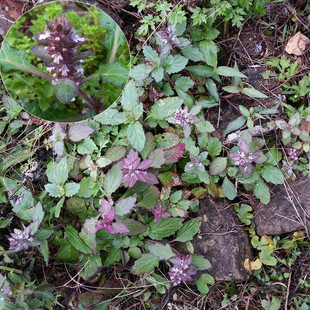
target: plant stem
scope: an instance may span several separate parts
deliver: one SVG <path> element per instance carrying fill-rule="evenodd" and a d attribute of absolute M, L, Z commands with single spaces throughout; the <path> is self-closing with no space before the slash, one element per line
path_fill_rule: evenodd
<path fill-rule="evenodd" d="M 79 95 L 83 98 L 87 105 L 90 109 L 96 111 L 94 112 L 98 112 L 98 108 L 95 102 L 80 88 L 79 89 Z"/>
<path fill-rule="evenodd" d="M 21 64 L 15 63 L 11 61 L 2 59 L 1 61 L 9 64 L 13 65 L 18 68 L 19 67 L 22 71 L 34 74 L 47 80 L 52 81 L 54 79 L 53 76 L 47 74 L 39 70 L 33 69 L 27 66 Z"/>
<path fill-rule="evenodd" d="M 119 27 L 116 27 L 114 34 L 114 39 L 112 48 L 109 59 L 108 63 L 110 64 L 113 63 L 116 55 L 118 45 L 119 31 Z"/>

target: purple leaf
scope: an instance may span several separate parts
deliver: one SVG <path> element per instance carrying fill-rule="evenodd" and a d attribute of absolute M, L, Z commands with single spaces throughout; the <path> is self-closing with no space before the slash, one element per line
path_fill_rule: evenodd
<path fill-rule="evenodd" d="M 68 133 L 68 138 L 73 142 L 78 142 L 83 140 L 91 135 L 94 131 L 94 129 L 89 126 L 80 124 L 75 124 L 70 127 Z"/>
<path fill-rule="evenodd" d="M 178 162 L 179 158 L 181 158 L 184 154 L 185 148 L 185 144 L 183 143 L 179 143 L 179 144 L 170 148 L 165 150 L 165 156 L 164 154 L 165 160 L 165 164 L 170 164 Z"/>
<path fill-rule="evenodd" d="M 34 46 L 32 47 L 31 48 L 31 52 L 37 57 L 43 60 L 45 60 L 50 57 L 49 53 L 48 52 L 44 47 L 40 46 Z"/>
<path fill-rule="evenodd" d="M 129 233 L 129 229 L 125 226 L 126 225 L 120 222 L 115 222 L 112 224 L 113 230 L 114 228 L 114 233 L 118 233 L 125 234 Z"/>

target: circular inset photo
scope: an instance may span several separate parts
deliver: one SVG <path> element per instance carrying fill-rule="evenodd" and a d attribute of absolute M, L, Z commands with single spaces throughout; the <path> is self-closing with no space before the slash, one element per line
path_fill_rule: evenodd
<path fill-rule="evenodd" d="M 56 1 L 40 5 L 32 9 L 19 18 L 9 30 L 2 44 L 0 55 L 0 66 L 2 80 L 8 92 L 24 110 L 35 116 L 49 121 L 62 122 L 76 122 L 90 118 L 100 113 L 109 107 L 120 95 L 129 77 L 130 63 L 130 53 L 128 43 L 121 29 L 112 18 L 105 13 L 90 5 L 81 2 L 63 1 Z"/>

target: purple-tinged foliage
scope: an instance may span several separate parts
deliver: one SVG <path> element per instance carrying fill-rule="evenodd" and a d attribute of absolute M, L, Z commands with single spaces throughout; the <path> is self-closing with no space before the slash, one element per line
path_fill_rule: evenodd
<path fill-rule="evenodd" d="M 52 134 L 49 138 L 52 143 L 53 149 L 56 154 L 60 157 L 64 154 L 64 140 L 66 137 L 67 136 L 63 129 L 67 125 L 60 125 L 59 123 L 55 123 L 52 133 Z"/>
<path fill-rule="evenodd" d="M 52 134 L 49 138 L 50 141 L 52 141 L 53 149 L 56 154 L 60 157 L 64 154 L 64 140 L 67 138 L 73 142 L 78 142 L 90 136 L 94 131 L 90 126 L 79 124 L 74 125 L 70 127 L 67 134 L 63 131 L 66 127 L 66 125 L 55 123 L 52 133 Z"/>
<path fill-rule="evenodd" d="M 166 29 L 162 31 L 158 31 L 156 34 L 156 38 L 163 44 L 163 53 L 165 54 L 169 53 L 172 48 L 176 46 L 180 46 L 181 45 L 181 41 L 179 39 L 176 35 L 176 27 L 173 25 L 169 25 Z"/>
<path fill-rule="evenodd" d="M 125 157 L 121 163 L 120 161 L 120 166 L 122 170 L 123 177 L 122 178 L 122 182 L 128 182 L 128 187 L 133 187 L 137 181 L 141 181 L 146 183 L 150 185 L 157 184 L 158 180 L 156 176 L 152 173 L 146 171 L 152 166 L 153 160 L 149 159 L 143 160 L 142 163 L 138 155 L 138 152 L 131 149 L 129 153 L 126 158 Z"/>
<path fill-rule="evenodd" d="M 156 204 L 151 210 L 154 216 L 154 221 L 155 223 L 159 221 L 162 218 L 167 218 L 171 217 L 171 213 L 167 211 L 167 207 L 161 204 Z"/>
<path fill-rule="evenodd" d="M 268 160 L 268 156 L 264 155 L 262 151 L 258 150 L 254 152 L 250 152 L 250 146 L 252 139 L 251 135 L 250 137 L 251 141 L 249 143 L 241 136 L 238 143 L 239 149 L 239 151 L 235 151 L 229 154 L 230 159 L 232 160 L 234 165 L 239 167 L 240 172 L 242 173 L 244 177 L 249 176 L 252 174 L 253 168 L 253 163 L 262 163 Z"/>
<path fill-rule="evenodd" d="M 70 127 L 68 131 L 68 138 L 73 142 L 79 142 L 85 139 L 91 135 L 94 131 L 94 129 L 89 126 L 81 124 L 75 124 Z"/>
<path fill-rule="evenodd" d="M 100 214 L 95 218 L 87 219 L 84 224 L 83 227 L 85 231 L 89 234 L 94 234 L 99 230 L 105 230 L 110 233 L 113 234 L 119 233 L 124 234 L 129 233 L 129 230 L 124 223 L 119 222 L 115 216 L 115 209 L 113 209 L 110 202 L 105 199 L 102 199 L 100 204 L 100 208 L 99 210 Z M 99 218 L 103 218 L 101 219 L 99 221 Z"/>
<path fill-rule="evenodd" d="M 35 38 L 40 44 L 45 45 L 45 47 L 37 46 L 31 48 L 32 53 L 43 60 L 49 72 L 53 73 L 54 79 L 52 84 L 56 85 L 60 79 L 67 78 L 74 81 L 78 86 L 83 75 L 83 69 L 79 63 L 83 62 L 82 58 L 86 58 L 93 54 L 91 51 L 84 52 L 80 54 L 77 53 L 78 47 L 86 42 L 85 38 L 81 37 L 78 33 L 74 31 L 72 27 L 68 22 L 64 14 L 61 14 L 59 18 L 57 18 L 51 23 L 46 20 L 47 28 L 43 33 L 35 34 Z"/>
<path fill-rule="evenodd" d="M 125 234 L 129 232 L 129 229 L 122 223 L 118 222 L 114 222 L 115 218 L 115 211 L 116 210 L 112 209 L 111 205 L 107 200 L 103 199 L 102 200 L 100 206 L 99 212 L 100 212 L 103 219 L 99 221 L 97 225 L 96 224 L 96 229 L 106 230 L 107 231 L 112 234 L 119 233 Z"/>
<path fill-rule="evenodd" d="M 16 252 L 23 250 L 27 250 L 30 246 L 37 245 L 39 244 L 35 244 L 36 240 L 34 237 L 34 233 L 32 230 L 32 226 L 36 224 L 32 223 L 30 225 L 26 227 L 22 224 L 23 226 L 23 230 L 22 230 L 15 228 L 13 233 L 11 233 L 11 237 L 8 238 L 10 245 L 9 250 Z"/>
<path fill-rule="evenodd" d="M 192 255 L 186 256 L 179 255 L 179 256 L 170 259 L 170 260 L 173 264 L 168 273 L 170 277 L 171 283 L 172 281 L 172 286 L 176 286 L 180 284 L 181 282 L 185 282 L 191 279 L 193 275 L 195 275 L 197 271 L 197 267 L 196 266 L 192 264 Z"/>
<path fill-rule="evenodd" d="M 182 158 L 184 154 L 185 149 L 185 145 L 184 143 L 180 143 L 168 149 L 163 150 L 165 151 L 164 157 L 165 159 L 165 164 L 172 164 L 178 162 L 179 158 Z"/>

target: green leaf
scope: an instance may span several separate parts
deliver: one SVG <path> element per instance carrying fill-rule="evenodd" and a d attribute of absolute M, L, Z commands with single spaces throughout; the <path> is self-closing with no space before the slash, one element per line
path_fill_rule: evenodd
<path fill-rule="evenodd" d="M 149 153 L 148 159 L 152 159 L 153 161 L 152 165 L 150 166 L 153 168 L 161 168 L 161 167 L 165 162 L 164 154 L 165 154 L 163 149 L 161 148 L 159 148 Z"/>
<path fill-rule="evenodd" d="M 79 154 L 83 155 L 87 154 L 91 154 L 98 150 L 97 146 L 96 145 L 92 139 L 88 137 L 78 144 L 77 150 Z"/>
<path fill-rule="evenodd" d="M 138 121 L 137 121 L 132 124 L 129 124 L 127 128 L 127 134 L 128 140 L 132 146 L 134 148 L 139 152 L 143 150 L 145 144 L 145 140 L 146 140 L 144 131 L 142 126 L 140 122 Z"/>
<path fill-rule="evenodd" d="M 150 209 L 154 207 L 157 203 L 159 199 L 160 193 L 157 187 L 156 187 L 152 185 L 148 187 L 148 188 L 143 194 L 143 198 L 142 200 L 138 205 L 145 208 Z"/>
<path fill-rule="evenodd" d="M 158 66 L 160 62 L 160 59 L 157 52 L 150 46 L 144 46 L 143 49 L 143 53 L 146 59 L 147 60 L 151 61 L 156 65 Z"/>
<path fill-rule="evenodd" d="M 196 62 L 200 61 L 204 61 L 204 57 L 202 53 L 200 52 L 199 48 L 195 47 L 191 46 L 193 45 L 187 45 L 182 51 L 183 55 L 187 58 L 191 60 Z"/>
<path fill-rule="evenodd" d="M 66 228 L 65 226 L 66 239 L 76 250 L 81 252 L 85 254 L 91 254 L 94 252 L 82 241 L 83 240 L 79 237 L 78 232 L 75 228 L 71 226 L 67 226 Z"/>
<path fill-rule="evenodd" d="M 274 266 L 278 263 L 277 262 L 276 258 L 271 255 L 273 253 L 273 249 L 271 249 L 267 246 L 263 246 L 262 248 L 261 246 L 261 251 L 259 255 L 259 257 L 262 263 L 269 266 Z"/>
<path fill-rule="evenodd" d="M 163 62 L 163 67 L 168 74 L 171 74 L 176 73 L 184 69 L 187 63 L 188 63 L 188 59 L 182 56 L 178 55 L 169 55 L 168 58 L 167 56 Z"/>
<path fill-rule="evenodd" d="M 237 192 L 233 183 L 225 176 L 222 186 L 223 194 L 230 200 L 232 200 L 236 198 L 237 194 Z"/>
<path fill-rule="evenodd" d="M 219 66 L 215 71 L 218 75 L 230 77 L 235 77 L 246 78 L 248 77 L 240 72 L 240 71 L 233 68 L 228 67 L 224 66 Z"/>
<path fill-rule="evenodd" d="M 56 204 L 55 209 L 55 217 L 58 218 L 59 218 L 60 213 L 61 209 L 63 206 L 65 200 L 65 196 L 63 196 L 60 201 Z"/>
<path fill-rule="evenodd" d="M 222 91 L 223 90 L 230 93 L 239 93 L 239 88 L 236 86 L 224 86 L 226 87 L 222 87 Z"/>
<path fill-rule="evenodd" d="M 282 173 L 279 169 L 274 166 L 270 165 L 264 165 L 263 169 L 262 176 L 267 182 L 270 182 L 274 184 L 283 184 L 284 182 L 283 174 Z"/>
<path fill-rule="evenodd" d="M 208 143 L 207 150 L 209 154 L 212 158 L 214 158 L 220 154 L 221 152 L 222 147 L 222 143 L 220 142 L 218 138 L 211 138 Z"/>
<path fill-rule="evenodd" d="M 112 108 L 109 108 L 107 109 L 98 115 L 94 118 L 95 120 L 104 125 L 118 125 L 126 122 L 126 117 L 124 113 Z"/>
<path fill-rule="evenodd" d="M 151 76 L 153 77 L 156 82 L 159 82 L 163 80 L 164 76 L 164 69 L 160 67 L 161 68 L 156 68 L 151 72 Z"/>
<path fill-rule="evenodd" d="M 151 222 L 149 225 L 150 230 L 148 236 L 149 234 L 149 237 L 155 240 L 162 240 L 162 239 L 172 235 L 182 226 L 182 223 L 183 219 L 181 218 L 162 218 L 161 220 L 155 223 Z"/>
<path fill-rule="evenodd" d="M 0 60 L 0 65 L 3 71 L 18 70 L 19 70 L 30 73 L 39 75 L 47 79 L 52 80 L 52 76 L 49 75 L 39 70 L 34 66 L 30 64 L 27 60 L 27 54 L 24 49 L 18 50 L 13 48 L 9 45 L 8 40 L 4 40 L 1 47 Z"/>
<path fill-rule="evenodd" d="M 159 263 L 159 258 L 151 254 L 142 254 L 141 258 L 135 261 L 135 263 L 131 270 L 132 273 L 136 275 L 147 273 L 152 273 L 152 272 L 156 266 L 157 267 Z"/>
<path fill-rule="evenodd" d="M 176 239 L 173 240 L 175 241 L 184 242 L 191 241 L 195 235 L 196 235 L 200 228 L 201 224 L 201 219 L 199 216 L 198 218 L 194 218 L 184 223 L 182 227 L 177 234 Z"/>
<path fill-rule="evenodd" d="M 67 181 L 69 174 L 69 170 L 67 160 L 66 158 L 62 158 L 58 163 L 54 162 L 50 162 L 47 166 L 46 174 L 48 178 L 49 182 L 57 184 L 63 184 Z"/>
<path fill-rule="evenodd" d="M 210 66 L 198 65 L 194 65 L 196 66 L 188 66 L 185 68 L 186 70 L 203 77 L 210 77 L 212 76 L 214 72 L 214 68 Z"/>
<path fill-rule="evenodd" d="M 197 269 L 200 270 L 205 270 L 210 268 L 211 266 L 211 264 L 208 259 L 204 258 L 204 256 L 202 255 L 195 255 L 195 253 L 192 257 L 192 263 L 199 268 Z"/>
<path fill-rule="evenodd" d="M 280 299 L 274 296 L 273 295 L 271 301 L 268 301 L 265 299 L 261 301 L 262 307 L 266 310 L 277 310 L 281 308 L 281 303 Z M 308 306 L 304 309 L 308 310 L 309 309 Z M 297 309 L 302 310 L 304 310 L 300 307 Z"/>
<path fill-rule="evenodd" d="M 133 81 L 134 80 L 130 80 L 126 86 L 122 94 L 121 100 L 121 104 L 124 110 L 127 111 L 132 111 L 135 106 L 139 103 L 139 99 L 137 90 Z"/>
<path fill-rule="evenodd" d="M 175 87 L 176 91 L 180 91 L 180 90 L 184 92 L 189 91 L 187 90 L 191 88 L 195 85 L 194 84 L 193 80 L 188 77 L 180 76 L 175 82 Z"/>
<path fill-rule="evenodd" d="M 62 197 L 64 193 L 63 186 L 62 186 L 58 184 L 53 184 L 53 183 L 51 184 L 47 184 L 45 185 L 45 189 L 49 194 L 52 197 L 56 197 L 54 198 L 61 197 Z"/>
<path fill-rule="evenodd" d="M 268 187 L 260 177 L 256 182 L 254 186 L 254 193 L 257 198 L 264 204 L 268 204 L 270 201 L 270 192 Z"/>
<path fill-rule="evenodd" d="M 215 129 L 213 125 L 208 121 L 202 121 L 196 124 L 195 125 L 197 129 L 200 133 L 210 133 L 214 131 L 215 131 Z"/>
<path fill-rule="evenodd" d="M 69 263 L 76 263 L 79 258 L 80 255 L 78 251 L 72 246 L 68 243 L 67 242 L 63 244 L 62 244 L 56 257 L 59 260 Z"/>
<path fill-rule="evenodd" d="M 77 194 L 78 197 L 86 198 L 90 198 L 95 192 L 95 191 L 99 189 L 97 183 L 91 180 L 91 178 L 85 177 L 81 180 L 79 190 Z"/>
<path fill-rule="evenodd" d="M 121 260 L 121 254 L 120 249 L 113 247 L 111 247 L 106 258 L 104 262 L 104 266 L 107 266 L 112 264 Z"/>
<path fill-rule="evenodd" d="M 70 79 L 60 79 L 58 83 L 55 85 L 53 89 L 57 99 L 63 103 L 69 103 L 74 98 L 78 95 L 78 87 L 74 81 Z"/>
<path fill-rule="evenodd" d="M 68 183 L 66 183 L 65 186 L 65 196 L 67 197 L 71 197 L 77 193 L 79 191 L 80 185 L 76 183 L 72 182 Z"/>
<path fill-rule="evenodd" d="M 172 250 L 169 244 L 164 245 L 162 244 L 156 243 L 148 246 L 148 248 L 150 251 L 150 253 L 157 257 L 161 260 L 168 260 L 173 257 L 175 256 L 175 254 Z"/>
<path fill-rule="evenodd" d="M 209 168 L 210 174 L 211 175 L 218 175 L 222 173 L 226 169 L 227 165 L 227 157 L 216 157 L 211 163 Z"/>
<path fill-rule="evenodd" d="M 207 274 L 202 274 L 198 280 L 197 283 L 197 287 L 201 294 L 206 294 L 210 291 L 209 290 L 208 284 L 211 285 L 215 284 L 214 279 L 211 275 Z"/>
<path fill-rule="evenodd" d="M 121 168 L 119 164 L 115 164 L 108 172 L 105 177 L 104 180 L 103 185 L 104 189 L 109 197 L 110 197 L 112 193 L 113 193 L 117 190 L 121 183 L 122 179 L 122 173 Z"/>
<path fill-rule="evenodd" d="M 76 215 L 80 218 L 85 218 L 86 216 L 87 209 L 86 204 L 84 200 L 78 197 L 72 197 L 66 201 L 66 205 L 70 212 Z"/>
<path fill-rule="evenodd" d="M 209 40 L 205 40 L 201 42 L 200 43 L 199 47 L 201 52 L 203 53 L 205 61 L 207 64 L 215 68 L 217 65 L 217 48 L 216 44 L 212 41 Z"/>
<path fill-rule="evenodd" d="M 125 84 L 128 79 L 129 74 L 129 70 L 123 67 L 120 63 L 116 62 L 116 63 L 101 65 L 97 71 L 93 74 L 82 80 L 81 84 L 82 84 L 90 80 L 99 76 L 104 80 L 107 82 L 109 82 L 118 86 L 121 86 Z"/>
<path fill-rule="evenodd" d="M 141 64 L 134 66 L 130 71 L 130 77 L 137 81 L 141 81 L 146 79 L 151 71 L 153 70 L 152 66 L 148 66 L 145 64 Z"/>
<path fill-rule="evenodd" d="M 126 153 L 126 148 L 123 146 L 112 146 L 106 151 L 105 156 L 105 157 L 109 159 L 113 162 L 117 161 L 124 157 Z"/>
<path fill-rule="evenodd" d="M 82 269 L 80 273 L 79 274 L 85 281 L 94 275 L 98 268 L 102 266 L 102 262 L 101 259 L 100 254 L 96 254 L 98 255 L 93 255 L 89 257 L 85 257 L 84 261 L 85 260 L 87 259 L 87 261 L 82 267 Z"/>
<path fill-rule="evenodd" d="M 252 207 L 246 204 L 241 204 L 241 206 L 238 205 L 240 204 L 235 204 L 234 207 L 236 211 L 238 214 L 239 218 L 244 224 L 249 225 L 251 224 L 251 220 L 253 219 L 253 214 L 251 213 L 252 211 Z"/>
<path fill-rule="evenodd" d="M 43 240 L 45 241 L 41 242 L 39 249 L 41 254 L 42 254 L 44 261 L 46 265 L 47 266 L 48 266 L 49 260 L 49 252 L 50 254 L 49 249 L 48 242 L 47 240 Z"/>
<path fill-rule="evenodd" d="M 228 134 L 234 131 L 239 129 L 240 128 L 246 123 L 247 119 L 245 116 L 240 116 L 235 120 L 228 124 L 226 128 L 223 133 L 223 137 L 224 137 Z"/>
<path fill-rule="evenodd" d="M 241 90 L 241 94 L 242 93 L 249 96 L 253 98 L 261 98 L 265 99 L 269 97 L 268 96 L 253 88 L 244 88 Z"/>
<path fill-rule="evenodd" d="M 142 234 L 147 231 L 147 227 L 145 225 L 138 221 L 136 221 L 132 219 L 123 219 L 118 221 L 122 223 L 129 229 L 129 231 L 128 235 L 132 235 L 136 236 L 137 235 Z"/>
<path fill-rule="evenodd" d="M 150 116 L 156 119 L 161 120 L 165 119 L 173 115 L 179 107 L 183 104 L 183 100 L 178 97 L 168 97 L 164 99 L 159 99 L 152 107 L 151 111 L 150 112 Z"/>
<path fill-rule="evenodd" d="M 136 197 L 132 196 L 130 196 L 126 198 L 121 198 L 115 205 L 115 214 L 121 216 L 128 214 L 130 211 L 134 206 L 136 202 Z"/>
<path fill-rule="evenodd" d="M 155 138 L 153 134 L 149 132 L 147 132 L 145 136 L 146 137 L 146 141 L 143 149 L 140 153 L 141 157 L 144 159 L 146 159 L 150 152 L 154 150 L 156 146 Z"/>
<path fill-rule="evenodd" d="M 206 86 L 212 97 L 217 101 L 219 101 L 219 97 L 216 84 L 215 85 L 214 81 L 210 78 L 206 80 Z"/>

